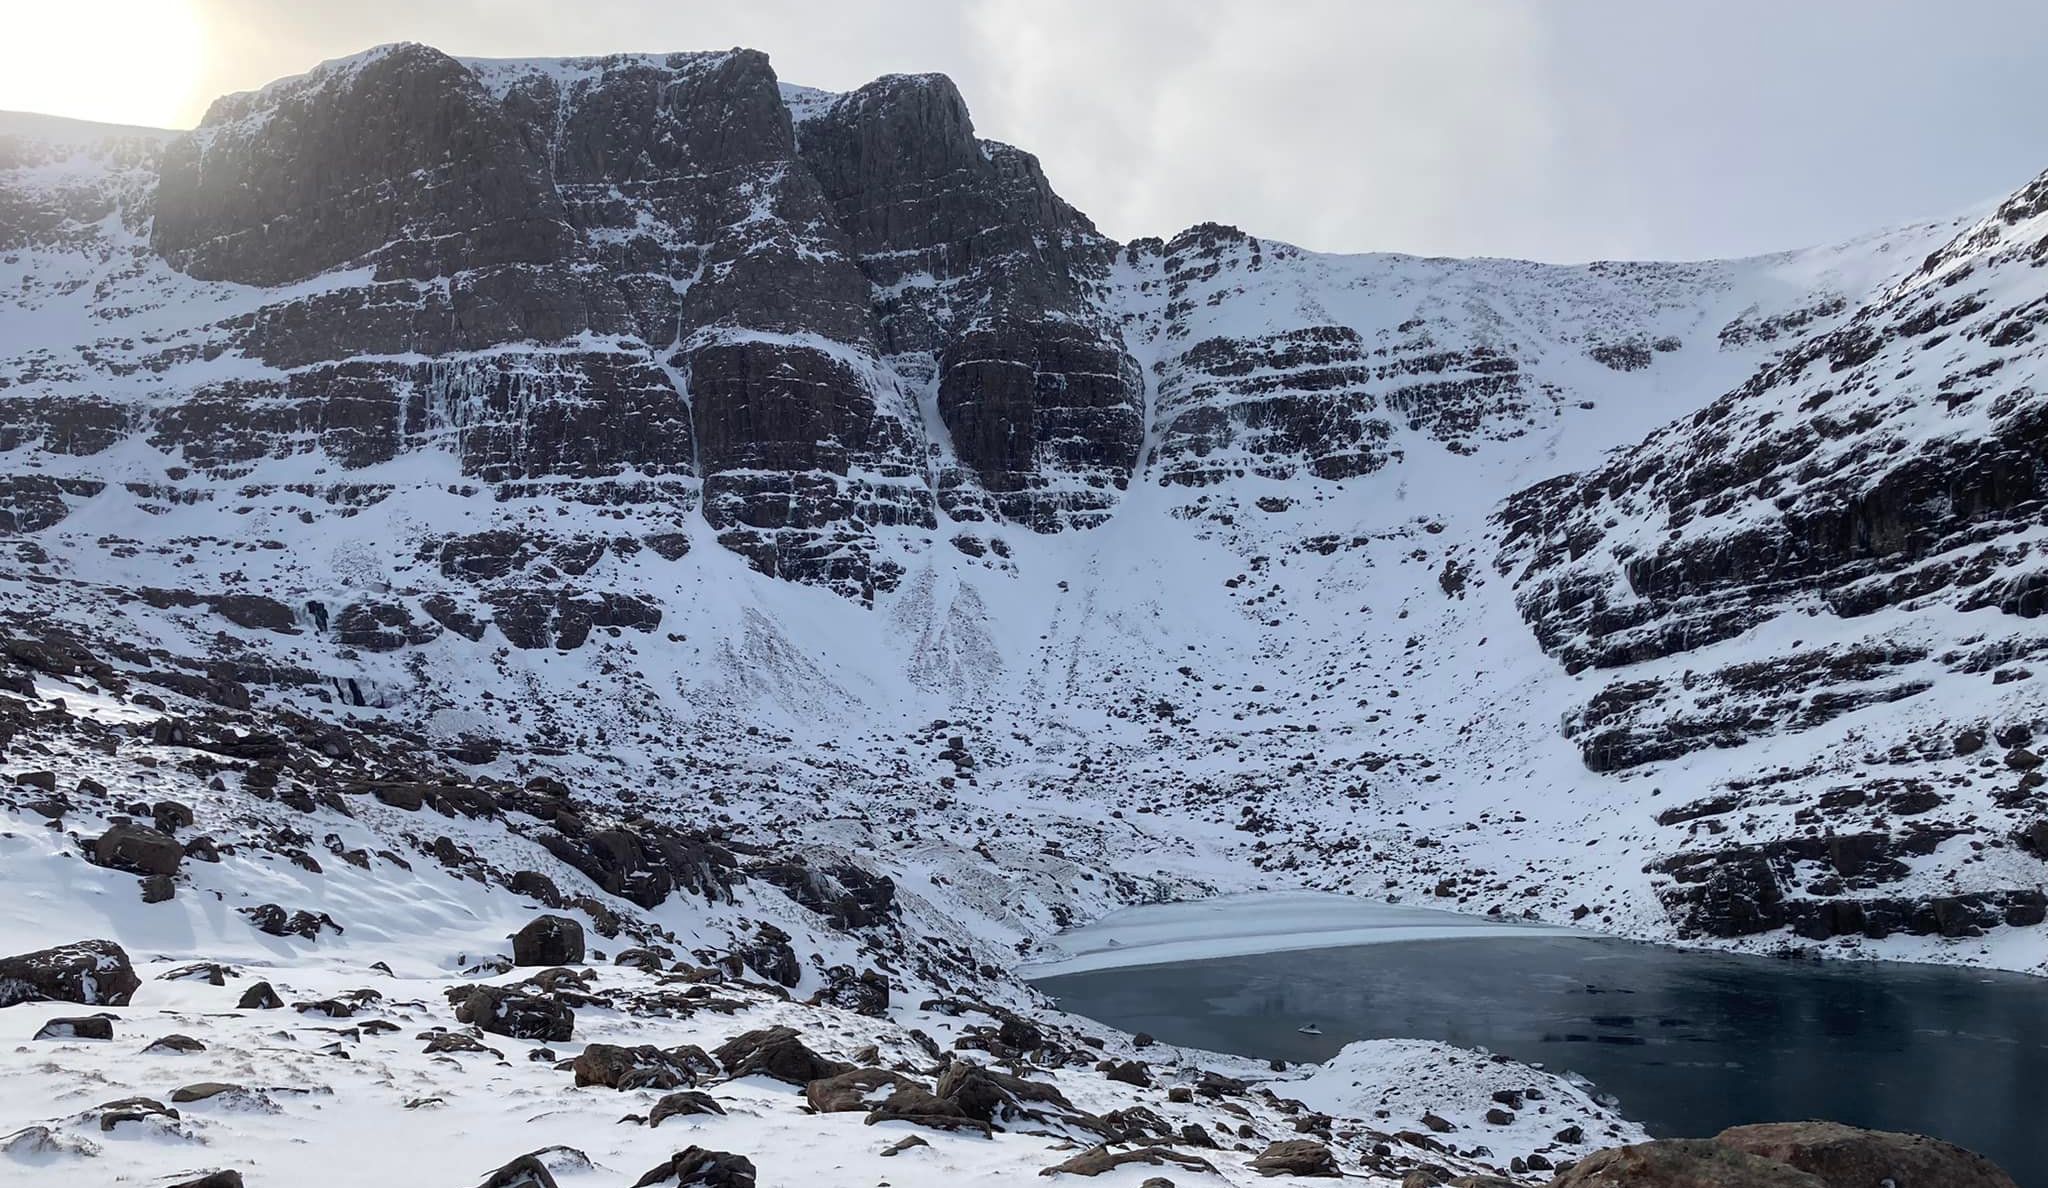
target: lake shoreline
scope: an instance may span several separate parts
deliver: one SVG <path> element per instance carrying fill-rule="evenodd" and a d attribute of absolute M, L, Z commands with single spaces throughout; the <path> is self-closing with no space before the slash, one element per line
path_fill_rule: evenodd
<path fill-rule="evenodd" d="M 1045 938 L 1031 955 L 1011 968 L 1025 983 L 1082 973 L 1237 957 L 1452 938 L 1567 936 L 1611 939 L 1679 951 L 1846 965 L 1894 964 L 2020 975 L 2048 981 L 2048 966 L 2037 963 L 2023 967 L 1994 960 L 1972 960 L 1939 938 L 1903 938 L 1925 942 L 1918 950 L 1874 952 L 1806 943 L 1788 934 L 1741 938 L 1685 938 L 1633 930 L 1613 931 L 1541 921 L 1479 915 L 1440 907 L 1366 899 L 1342 893 L 1293 888 L 1230 892 L 1204 898 L 1133 905 Z"/>
<path fill-rule="evenodd" d="M 1790 962 L 1708 948 L 1688 949 L 1584 932 L 1524 931 L 1508 936 L 1469 927 L 1413 941 L 1383 928 L 1385 943 L 1130 965 L 1043 977 L 1032 984 L 1065 1012 L 1172 1045 L 1303 1066 L 1327 1066 L 1354 1043 L 1411 1039 L 1500 1056 L 1526 1066 L 1585 1079 L 1613 1096 L 1612 1105 L 1655 1137 L 1702 1137 L 1730 1127 L 1795 1118 L 1826 1118 L 1873 1130 L 1934 1136 L 1990 1156 L 2024 1183 L 2048 1183 L 2048 1134 L 2038 1133 L 2022 1103 L 2048 1073 L 2048 989 L 2028 974 L 1903 962 Z M 1141 950 L 1162 952 L 1157 927 Z"/>
<path fill-rule="evenodd" d="M 1016 975 L 1028 981 L 1080 973 L 1236 957 L 1425 940 L 1458 938 L 1596 935 L 1555 925 L 1474 916 L 1435 909 L 1383 903 L 1324 892 L 1277 891 L 1243 893 L 1126 908 L 1055 936 L 1041 946 L 1042 955 L 1017 966 Z"/>

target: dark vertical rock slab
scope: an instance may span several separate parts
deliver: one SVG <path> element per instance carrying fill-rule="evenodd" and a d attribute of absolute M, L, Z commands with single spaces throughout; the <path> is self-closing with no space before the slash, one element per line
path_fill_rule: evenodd
<path fill-rule="evenodd" d="M 196 276 L 262 285 L 283 284 L 347 265 L 372 264 L 383 278 L 429 279 L 488 265 L 552 265 L 574 256 L 578 242 L 547 177 L 470 70 L 438 49 L 402 43 L 322 65 L 307 74 L 216 101 L 197 130 L 164 152 L 152 243 L 171 263 Z"/>
<path fill-rule="evenodd" d="M 797 161 L 791 118 L 765 54 L 733 53 L 576 59 L 554 69 L 488 61 L 472 64 L 548 168 L 566 208 L 632 311 L 639 336 L 658 351 L 690 401 L 706 493 L 704 513 L 725 543 L 766 573 L 858 594 L 874 590 L 873 525 L 931 522 L 930 497 L 922 478 L 921 438 L 896 410 L 902 403 L 877 363 L 869 287 L 814 176 Z"/>
<path fill-rule="evenodd" d="M 797 126 L 802 155 L 822 187 L 874 287 L 883 348 L 903 371 L 935 385 L 938 408 L 959 460 L 990 499 L 956 482 L 942 482 L 942 499 L 955 516 L 979 518 L 987 507 L 1042 531 L 1095 522 L 1131 478 L 1142 437 L 1143 381 L 1100 303 L 1115 246 L 1053 192 L 1033 156 L 976 137 L 965 103 L 949 78 L 921 75 L 887 77 L 831 102 Z"/>

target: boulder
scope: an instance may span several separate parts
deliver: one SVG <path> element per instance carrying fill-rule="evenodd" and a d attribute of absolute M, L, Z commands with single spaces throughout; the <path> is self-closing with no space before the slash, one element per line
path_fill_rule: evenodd
<path fill-rule="evenodd" d="M 1334 1156 L 1327 1146 L 1314 1140 L 1297 1139 L 1273 1142 L 1249 1163 L 1250 1168 L 1268 1176 L 1281 1175 L 1333 1177 L 1342 1175 Z"/>
<path fill-rule="evenodd" d="M 672 1116 L 700 1115 L 723 1115 L 727 1113 L 717 1101 L 704 1092 L 686 1090 L 666 1094 L 658 1100 L 648 1116 L 647 1126 L 658 1127 L 662 1121 Z"/>
<path fill-rule="evenodd" d="M 191 1054 L 206 1051 L 206 1045 L 198 1039 L 185 1035 L 173 1033 L 154 1040 L 143 1049 L 144 1053 L 168 1053 Z"/>
<path fill-rule="evenodd" d="M 826 970 L 826 987 L 812 1001 L 871 1017 L 883 1017 L 887 1013 L 891 992 L 887 978 L 875 970 L 864 970 L 856 973 L 851 966 L 838 965 Z"/>
<path fill-rule="evenodd" d="M 102 1015 L 54 1018 L 45 1022 L 32 1038 L 38 1040 L 109 1040 L 113 1039 L 112 1016 Z"/>
<path fill-rule="evenodd" d="M 541 915 L 513 935 L 514 963 L 518 966 L 561 966 L 582 964 L 586 958 L 583 926 L 572 918 L 556 915 Z"/>
<path fill-rule="evenodd" d="M 795 987 L 801 979 L 802 968 L 787 933 L 773 925 L 762 923 L 755 940 L 737 950 L 737 954 L 744 965 L 766 979 L 784 987 Z"/>
<path fill-rule="evenodd" d="M 0 1007 L 41 1000 L 64 1001 L 92 1005 L 127 1005 L 140 983 L 123 948 L 109 940 L 88 940 L 0 959 Z"/>
<path fill-rule="evenodd" d="M 914 1081 L 890 1070 L 879 1068 L 860 1068 L 807 1083 L 804 1096 L 811 1109 L 821 1113 L 868 1111 L 903 1088 L 924 1088 Z"/>
<path fill-rule="evenodd" d="M 237 1009 L 247 1010 L 258 1009 L 281 1009 L 284 1005 L 283 1001 L 268 981 L 255 983 L 247 988 L 238 1000 Z"/>
<path fill-rule="evenodd" d="M 870 1125 L 886 1122 L 902 1122 L 949 1131 L 968 1130 L 991 1136 L 994 1130 L 993 1123 L 986 1119 L 971 1116 L 965 1106 L 955 1098 L 938 1096 L 920 1084 L 906 1081 L 896 1086 L 886 1097 L 874 1102 L 864 1121 Z"/>
<path fill-rule="evenodd" d="M 1043 1121 L 1045 1114 L 1034 1107 L 1041 1105 L 1071 1114 L 1073 1106 L 1056 1087 L 962 1061 L 955 1060 L 941 1075 L 937 1084 L 937 1095 L 955 1102 L 968 1117 L 992 1123 L 1016 1119 Z"/>
<path fill-rule="evenodd" d="M 1157 1138 L 1172 1141 L 1174 1127 L 1157 1112 L 1144 1106 L 1130 1106 L 1103 1114 L 1101 1119 L 1110 1135 L 1108 1141 L 1112 1144 L 1149 1145 Z"/>
<path fill-rule="evenodd" d="M 590 1001 L 587 992 L 596 976 L 596 970 L 588 968 L 579 970 L 558 966 L 543 969 L 529 977 L 520 986 L 539 992 L 561 996 L 573 1005 L 588 1005 Z"/>
<path fill-rule="evenodd" d="M 1165 1147 L 1145 1146 L 1122 1152 L 1110 1152 L 1106 1146 L 1096 1146 L 1040 1172 L 1041 1176 L 1073 1175 L 1091 1177 L 1131 1164 L 1142 1164 L 1154 1166 L 1173 1165 L 1208 1173 L 1215 1173 L 1214 1165 L 1199 1157 L 1180 1153 Z"/>
<path fill-rule="evenodd" d="M 184 856 L 182 848 L 174 838 L 158 829 L 129 823 L 116 823 L 92 843 L 91 859 L 96 865 L 143 875 L 173 876 L 178 870 Z"/>
<path fill-rule="evenodd" d="M 1832 1122 L 1811 1121 L 1740 1126 L 1724 1131 L 1713 1140 L 1722 1145 L 1789 1165 L 1819 1178 L 1831 1188 L 1872 1188 L 1889 1183 L 1894 1188 L 2017 1188 L 2013 1179 L 1988 1159 L 1966 1149 L 1925 1136 L 1860 1129 Z"/>
<path fill-rule="evenodd" d="M 433 622 L 422 623 L 414 619 L 409 609 L 401 602 L 368 599 L 345 606 L 333 621 L 335 638 L 344 646 L 372 652 L 387 652 L 430 642 L 443 630 Z"/>
<path fill-rule="evenodd" d="M 478 1188 L 558 1188 L 557 1182 L 547 1167 L 533 1153 L 518 1157 L 492 1172 Z"/>
<path fill-rule="evenodd" d="M 521 870 L 512 875 L 508 885 L 514 893 L 532 898 L 548 906 L 559 906 L 563 898 L 556 884 L 544 874 L 530 870 Z"/>
<path fill-rule="evenodd" d="M 1100 1068 L 1107 1079 L 1140 1088 L 1150 1088 L 1153 1084 L 1151 1076 L 1145 1063 L 1138 1061 L 1105 1061 Z"/>
<path fill-rule="evenodd" d="M 742 1033 L 713 1050 L 713 1055 L 733 1078 L 759 1074 L 800 1086 L 853 1070 L 851 1065 L 825 1058 L 812 1051 L 801 1042 L 795 1029 L 783 1025 Z"/>
<path fill-rule="evenodd" d="M 303 909 L 290 912 L 275 903 L 265 903 L 257 906 L 238 909 L 260 932 L 280 938 L 295 936 L 317 941 L 323 929 L 332 929 L 338 934 L 344 930 L 326 913 L 313 913 Z"/>
<path fill-rule="evenodd" d="M 164 800 L 150 805 L 150 813 L 154 827 L 164 834 L 174 836 L 180 828 L 187 828 L 196 824 L 196 816 L 192 808 L 178 801 Z"/>
<path fill-rule="evenodd" d="M 476 1026 L 487 1032 L 514 1038 L 560 1042 L 572 1038 L 575 1019 L 574 1010 L 550 995 L 528 993 L 513 987 L 473 985 L 451 989 L 448 993 L 458 1021 Z"/>
<path fill-rule="evenodd" d="M 97 1115 L 99 1128 L 103 1133 L 112 1131 L 125 1122 L 147 1122 L 154 1119 L 175 1122 L 180 1119 L 179 1111 L 167 1107 L 160 1102 L 144 1097 L 133 1097 L 103 1104 L 90 1112 Z"/>
<path fill-rule="evenodd" d="M 653 1188 L 660 1185 L 676 1184 L 680 1188 L 756 1188 L 756 1168 L 748 1158 L 736 1154 L 707 1150 L 693 1145 L 652 1169 L 635 1182 L 632 1188 Z"/>
<path fill-rule="evenodd" d="M 692 1044 L 665 1050 L 650 1045 L 624 1046 L 596 1043 L 586 1046 L 572 1064 L 577 1087 L 598 1085 L 621 1090 L 644 1088 L 671 1090 L 696 1086 L 703 1075 L 713 1075 L 719 1070 L 711 1057 Z"/>
<path fill-rule="evenodd" d="M 1711 1140 L 1663 1140 L 1604 1150 L 1591 1155 L 1552 1181 L 1553 1188 L 1831 1188 L 1824 1180 L 1783 1163 L 1760 1157 Z"/>
<path fill-rule="evenodd" d="M 437 1031 L 429 1034 L 424 1054 L 433 1055 L 456 1053 L 471 1053 L 488 1054 L 502 1061 L 505 1055 L 500 1050 L 489 1047 L 465 1032 Z"/>
<path fill-rule="evenodd" d="M 224 1169 L 195 1178 L 183 1181 L 167 1186 L 167 1188 L 244 1188 L 244 1180 L 239 1171 Z"/>
<path fill-rule="evenodd" d="M 409 812 L 418 812 L 424 807 L 429 788 L 425 785 L 389 783 L 366 786 L 372 795 L 380 802 L 388 806 Z"/>
<path fill-rule="evenodd" d="M 847 862 L 821 868 L 808 867 L 799 857 L 750 869 L 752 876 L 777 886 L 798 903 L 827 917 L 835 931 L 848 931 L 880 925 L 896 915 L 895 885 L 889 877 L 875 875 Z"/>
<path fill-rule="evenodd" d="M 23 1161 L 75 1156 L 89 1158 L 100 1154 L 99 1146 L 80 1136 L 62 1134 L 45 1125 L 32 1125 L 0 1137 L 0 1155 Z"/>
<path fill-rule="evenodd" d="M 1047 1042 L 1043 1030 L 1034 1023 L 1019 1016 L 1011 1015 L 1001 1019 L 997 1033 L 998 1040 L 1007 1047 L 1020 1051 L 1031 1051 L 1044 1047 Z M 1140 1033 L 1133 1037 L 1134 1046 L 1141 1048 L 1149 1046 L 1153 1042 L 1150 1036 Z"/>
<path fill-rule="evenodd" d="M 218 614 L 239 626 L 282 633 L 295 633 L 296 614 L 290 606 L 273 598 L 257 594 L 238 593 L 221 596 L 213 605 Z"/>

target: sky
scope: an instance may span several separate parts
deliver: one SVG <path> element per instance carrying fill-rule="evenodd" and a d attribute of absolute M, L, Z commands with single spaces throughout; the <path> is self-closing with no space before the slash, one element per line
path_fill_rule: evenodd
<path fill-rule="evenodd" d="M 0 0 L 0 108 L 177 128 L 197 124 L 211 100 L 382 42 L 420 40 L 461 56 L 548 56 L 749 46 L 767 51 L 784 81 L 846 90 L 886 72 L 947 72 L 965 94 L 980 134 L 1038 153 L 1055 187 L 1113 237 L 1167 234 L 1209 220 L 1318 250 L 1527 257 L 1557 261 L 1734 256 L 1843 239 L 1874 228 L 1956 213 L 2002 196 L 2048 167 L 2048 2 L 2040 0 L 1722 0 L 1707 4 L 1633 0 L 410 0 Z"/>

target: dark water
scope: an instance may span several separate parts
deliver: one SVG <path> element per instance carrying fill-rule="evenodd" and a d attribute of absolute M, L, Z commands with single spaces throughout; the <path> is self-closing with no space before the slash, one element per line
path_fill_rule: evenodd
<path fill-rule="evenodd" d="M 1746 1122 L 1826 1118 L 1866 1127 L 1931 1134 L 1990 1155 L 2027 1188 L 2048 1188 L 2048 979 L 1902 964 L 1808 963 L 1679 951 L 1604 938 L 1422 940 L 1065 975 L 1037 982 L 1067 1010 L 1169 1042 L 1264 1058 L 1320 1061 L 1357 1038 L 1413 1037 L 1483 1047 L 1557 1071 L 1575 1070 L 1622 1100 L 1622 1110 L 1658 1136 L 1703 1136 Z M 1312 1038 L 1295 1029 L 1314 1021 L 1326 1034 Z"/>

